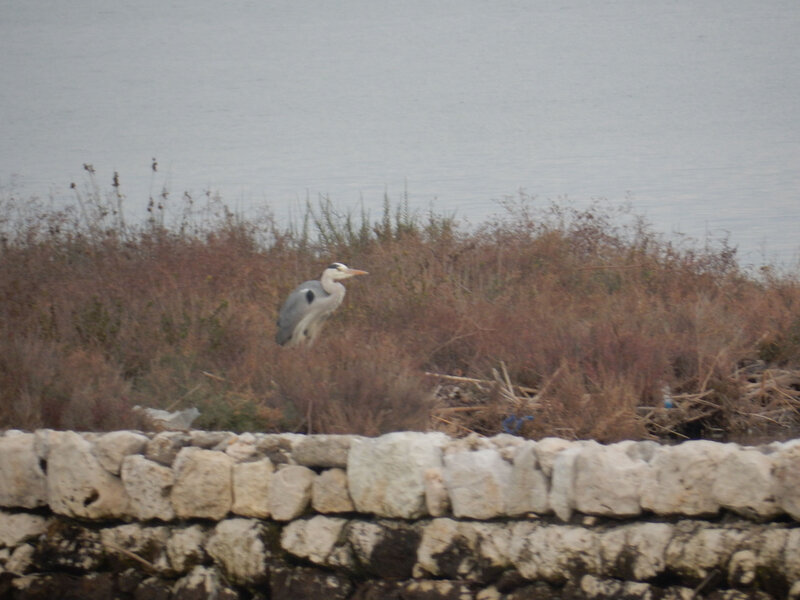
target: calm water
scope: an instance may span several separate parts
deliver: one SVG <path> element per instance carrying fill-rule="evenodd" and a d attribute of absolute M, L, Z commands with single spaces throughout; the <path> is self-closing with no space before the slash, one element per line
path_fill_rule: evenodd
<path fill-rule="evenodd" d="M 4 0 L 0 9 L 0 183 L 8 193 L 70 198 L 69 183 L 84 181 L 83 162 L 94 164 L 100 184 L 110 188 L 112 173 L 119 170 L 130 212 L 142 212 L 148 198 L 167 186 L 174 196 L 215 190 L 240 211 L 267 204 L 283 220 L 307 198 L 325 194 L 343 208 L 364 204 L 378 214 L 385 191 L 398 200 L 407 189 L 411 205 L 456 213 L 474 223 L 499 210 L 495 201 L 521 189 L 542 199 L 568 197 L 579 206 L 601 197 L 615 203 L 628 200 L 661 231 L 699 236 L 729 232 L 745 263 L 795 259 L 800 247 L 800 4 L 795 0 L 700 2 L 694 0 L 530 1 L 407 1 L 388 7 L 370 0 L 288 0 L 222 3 L 217 1 L 136 2 Z M 158 157 L 160 173 L 150 174 L 151 158 Z"/>

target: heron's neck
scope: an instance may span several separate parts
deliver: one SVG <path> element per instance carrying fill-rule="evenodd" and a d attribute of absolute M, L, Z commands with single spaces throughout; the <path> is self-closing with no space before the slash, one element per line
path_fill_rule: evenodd
<path fill-rule="evenodd" d="M 345 287 L 339 282 L 326 275 L 323 275 L 320 281 L 324 291 L 333 296 L 343 296 L 345 292 Z"/>

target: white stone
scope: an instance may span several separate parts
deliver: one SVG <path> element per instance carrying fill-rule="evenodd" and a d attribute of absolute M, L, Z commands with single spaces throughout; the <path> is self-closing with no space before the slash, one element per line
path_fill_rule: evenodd
<path fill-rule="evenodd" d="M 509 516 L 518 516 L 530 513 L 543 514 L 549 512 L 549 479 L 539 467 L 536 451 L 536 442 L 529 441 L 515 449 L 511 474 L 505 497 L 506 511 Z"/>
<path fill-rule="evenodd" d="M 251 459 L 259 453 L 256 444 L 256 440 L 253 434 L 241 434 L 234 439 L 227 442 L 224 452 L 237 462 L 243 462 Z"/>
<path fill-rule="evenodd" d="M 645 580 L 653 578 L 663 573 L 666 563 L 665 553 L 673 532 L 673 528 L 670 524 L 645 522 L 617 527 L 600 534 L 599 541 L 605 574 L 621 578 L 632 577 L 637 580 Z M 617 567 L 620 563 L 628 566 L 630 573 L 625 572 L 619 573 Z"/>
<path fill-rule="evenodd" d="M 425 493 L 425 473 L 429 468 L 442 468 L 442 447 L 449 439 L 441 433 L 395 432 L 376 438 L 353 439 L 348 458 L 348 487 L 357 511 L 392 518 L 418 518 L 426 513 Z"/>
<path fill-rule="evenodd" d="M 773 479 L 773 462 L 772 457 L 755 450 L 738 449 L 726 456 L 720 461 L 712 490 L 713 497 L 721 506 L 751 519 L 767 518 L 780 514 L 780 507 L 776 501 L 776 491 Z"/>
<path fill-rule="evenodd" d="M 461 453 L 444 455 L 444 480 L 451 501 L 453 513 L 456 517 L 463 517 L 479 519 L 488 519 L 505 515 L 504 495 L 509 484 L 511 472 L 511 465 L 503 459 L 495 448 Z"/>
<path fill-rule="evenodd" d="M 110 473 L 119 476 L 124 458 L 129 455 L 139 454 L 143 452 L 149 440 L 148 436 L 129 431 L 114 431 L 101 436 L 94 442 L 93 452 L 99 463 Z"/>
<path fill-rule="evenodd" d="M 332 513 L 353 512 L 355 508 L 349 494 L 347 486 L 347 474 L 342 468 L 331 468 L 324 471 L 314 478 L 312 489 L 312 506 L 315 512 L 325 514 Z"/>
<path fill-rule="evenodd" d="M 575 473 L 575 461 L 582 448 L 579 444 L 573 444 L 556 454 L 552 464 L 552 475 L 549 496 L 549 506 L 562 521 L 569 521 L 575 508 L 574 499 Z"/>
<path fill-rule="evenodd" d="M 588 514 L 622 517 L 632 517 L 641 513 L 640 498 L 641 481 L 648 464 L 641 460 L 631 458 L 624 448 L 589 443 L 580 447 L 574 463 L 574 483 L 572 493 L 572 500 L 577 511 Z"/>
<path fill-rule="evenodd" d="M 137 454 L 124 457 L 120 476 L 131 503 L 131 510 L 134 516 L 141 520 L 159 519 L 165 521 L 171 520 L 176 516 L 170 498 L 171 493 L 174 482 L 174 475 L 172 469 L 149 460 Z"/>
<path fill-rule="evenodd" d="M 782 509 L 794 519 L 800 522 L 800 439 L 795 443 L 786 443 L 776 455 L 775 460 L 774 482 L 777 501 Z"/>
<path fill-rule="evenodd" d="M 525 522 L 521 522 L 512 526 L 512 534 L 509 554 L 512 563 L 526 579 L 536 580 L 541 579 L 559 584 L 576 572 L 596 574 L 601 570 L 600 546 L 597 535 L 594 531 L 574 526 L 559 526 Z"/>
<path fill-rule="evenodd" d="M 127 551 L 151 563 L 159 570 L 166 569 L 169 565 L 165 550 L 166 543 L 169 536 L 169 529 L 164 526 L 149 527 L 134 523 L 101 529 L 100 534 L 100 540 L 110 554 L 116 554 L 125 559 Z"/>
<path fill-rule="evenodd" d="M 358 439 L 360 436 L 344 435 L 321 435 L 306 436 L 295 445 L 291 454 L 298 464 L 309 467 L 344 468 L 347 464 L 349 450 L 353 439 Z"/>
<path fill-rule="evenodd" d="M 715 569 L 724 569 L 733 554 L 747 540 L 748 534 L 740 530 L 711 526 L 701 522 L 693 521 L 682 521 L 676 525 L 673 536 L 666 550 L 665 555 L 668 569 L 678 573 L 682 576 L 702 580 Z"/>
<path fill-rule="evenodd" d="M 264 458 L 254 462 L 237 463 L 233 467 L 233 502 L 232 513 L 248 517 L 265 518 L 269 516 L 268 495 L 274 469 L 272 462 L 268 458 Z"/>
<path fill-rule="evenodd" d="M 174 465 L 175 481 L 171 495 L 171 500 L 177 516 L 184 518 L 207 518 L 217 520 L 224 518 L 231 509 L 233 500 L 232 485 L 232 472 L 234 461 L 224 453 L 192 447 L 182 448 L 177 456 Z"/>
<path fill-rule="evenodd" d="M 120 479 L 112 475 L 102 467 L 92 452 L 92 444 L 76 433 L 70 432 L 61 432 L 51 443 L 48 459 L 47 482 L 49 504 L 52 511 L 66 516 L 96 519 L 111 518 L 122 518 L 130 515 L 130 500 Z"/>
<path fill-rule="evenodd" d="M 676 446 L 663 447 L 656 453 L 643 477 L 641 500 L 641 507 L 659 514 L 680 514 L 691 516 L 716 514 L 720 506 L 712 492 L 722 460 L 734 450 L 732 445 L 702 440 L 685 442 Z"/>
<path fill-rule="evenodd" d="M 425 495 L 425 503 L 428 514 L 434 517 L 444 516 L 450 511 L 450 502 L 449 495 L 444 480 L 443 472 L 441 468 L 429 468 L 424 473 Z"/>
<path fill-rule="evenodd" d="M 209 554 L 231 580 L 240 584 L 261 582 L 265 579 L 268 572 L 266 561 L 268 554 L 264 541 L 266 534 L 266 530 L 263 524 L 256 520 L 239 518 L 233 518 L 218 523 L 207 543 L 207 550 Z"/>
<path fill-rule="evenodd" d="M 449 518 L 434 519 L 423 528 L 422 536 L 417 553 L 417 562 L 414 567 L 414 576 L 418 578 L 429 576 L 476 580 L 480 580 L 482 572 L 487 569 L 497 572 L 510 566 L 509 551 L 511 540 L 511 529 L 502 523 L 482 523 L 457 521 Z M 444 564 L 439 562 L 444 558 Z M 459 564 L 453 564 L 456 559 Z"/>
<path fill-rule="evenodd" d="M 208 568 L 198 565 L 193 568 L 190 573 L 176 582 L 172 589 L 172 598 L 200 598 L 215 599 L 219 598 L 221 593 L 224 588 L 219 574 L 215 568 Z"/>
<path fill-rule="evenodd" d="M 328 560 L 342 535 L 342 531 L 347 522 L 347 519 L 328 517 L 319 515 L 306 520 L 295 520 L 284 527 L 281 537 L 281 545 L 284 550 L 295 556 L 307 559 L 319 565 L 328 565 Z"/>
<path fill-rule="evenodd" d="M 179 573 L 184 573 L 196 565 L 202 564 L 206 555 L 204 548 L 207 537 L 206 531 L 199 525 L 170 530 L 170 538 L 166 541 L 166 553 L 172 569 Z"/>
<path fill-rule="evenodd" d="M 41 467 L 36 449 L 36 437 L 32 434 L 17 433 L 0 437 L 0 506 L 9 507 L 34 508 L 45 505 L 47 501 L 47 486 L 45 473 Z"/>
<path fill-rule="evenodd" d="M 43 516 L 25 513 L 10 513 L 0 510 L 0 548 L 5 547 L 13 547 L 31 538 L 39 535 L 45 531 L 47 526 L 47 520 Z"/>
<path fill-rule="evenodd" d="M 536 442 L 535 451 L 539 467 L 547 478 L 551 478 L 553 466 L 556 457 L 559 453 L 571 447 L 574 443 L 560 438 L 548 437 L 540 440 Z"/>
<path fill-rule="evenodd" d="M 311 499 L 312 489 L 315 473 L 309 468 L 297 465 L 289 465 L 279 469 L 272 475 L 268 495 L 268 509 L 273 519 L 280 521 L 289 521 L 303 514 L 308 507 Z"/>
<path fill-rule="evenodd" d="M 35 548 L 29 544 L 22 544 L 14 549 L 5 565 L 5 571 L 18 575 L 22 575 L 30 570 L 34 562 Z"/>

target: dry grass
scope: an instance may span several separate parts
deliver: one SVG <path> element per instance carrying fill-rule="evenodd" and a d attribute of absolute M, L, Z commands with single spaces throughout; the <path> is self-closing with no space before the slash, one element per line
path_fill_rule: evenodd
<path fill-rule="evenodd" d="M 500 218 L 469 230 L 444 217 L 412 215 L 403 204 L 374 220 L 336 214 L 329 202 L 309 209 L 305 223 L 283 232 L 268 217 L 244 222 L 209 197 L 201 210 L 185 196 L 175 223 L 167 223 L 154 202 L 152 219 L 137 229 L 123 222 L 117 188 L 105 198 L 95 189 L 73 210 L 60 211 L 29 201 L 4 198 L 0 269 L 0 427 L 111 429 L 135 425 L 134 404 L 172 409 L 199 406 L 201 427 L 244 430 L 380 433 L 404 429 L 441 429 L 451 433 L 512 431 L 534 438 L 550 435 L 605 440 L 723 435 L 735 439 L 796 436 L 800 419 L 800 384 L 791 374 L 800 368 L 800 286 L 796 273 L 744 274 L 727 244 L 678 247 L 654 234 L 643 222 L 600 206 L 582 212 L 563 206 L 536 207 L 528 198 L 510 202 Z M 339 260 L 372 273 L 349 283 L 348 297 L 313 348 L 285 349 L 273 343 L 275 313 L 285 294 L 302 279 L 315 277 L 330 260 Z M 664 409 L 664 389 L 670 389 L 676 408 Z"/>

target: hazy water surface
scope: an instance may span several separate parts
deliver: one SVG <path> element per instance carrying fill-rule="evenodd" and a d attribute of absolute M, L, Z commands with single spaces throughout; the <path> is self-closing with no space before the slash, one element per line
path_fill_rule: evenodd
<path fill-rule="evenodd" d="M 746 263 L 777 257 L 789 261 L 800 248 L 800 153 L 800 2 L 732 0 L 724 3 L 568 0 L 564 2 L 410 1 L 388 5 L 365 0 L 238 2 L 140 0 L 136 2 L 5 0 L 0 21 L 0 184 L 9 192 L 69 198 L 71 181 L 83 182 L 82 163 L 93 163 L 102 186 L 119 170 L 130 212 L 142 212 L 148 198 L 166 185 L 174 195 L 217 191 L 237 209 L 268 204 L 283 219 L 306 198 L 326 194 L 339 206 L 365 205 L 378 213 L 385 193 L 398 200 L 406 189 L 413 206 L 456 212 L 474 222 L 498 210 L 495 200 L 522 190 L 543 199 L 567 196 L 580 206 L 599 196 L 618 203 L 628 199 L 663 232 L 730 234 Z M 161 170 L 154 178 L 150 171 L 150 159 L 157 156 Z"/>

